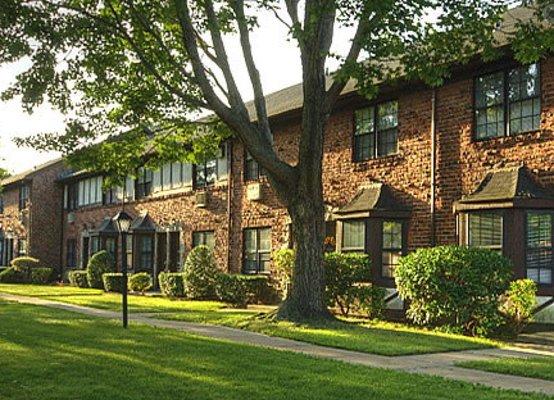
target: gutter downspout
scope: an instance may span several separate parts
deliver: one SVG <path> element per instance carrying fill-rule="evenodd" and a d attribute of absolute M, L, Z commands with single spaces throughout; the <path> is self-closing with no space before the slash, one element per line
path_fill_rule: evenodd
<path fill-rule="evenodd" d="M 227 226 L 228 230 L 227 245 L 227 273 L 231 273 L 231 243 L 233 223 L 232 222 L 232 204 L 233 182 L 232 159 L 233 161 L 233 141 L 229 140 L 227 149 L 228 153 L 227 162 L 228 187 L 227 200 L 227 219 L 228 217 Z"/>
<path fill-rule="evenodd" d="M 430 243 L 433 248 L 436 244 L 436 90 L 434 87 L 432 91 L 431 108 L 431 166 L 430 189 L 431 189 L 430 196 L 431 232 L 431 238 Z"/>
<path fill-rule="evenodd" d="M 59 281 L 63 283 L 63 278 L 65 267 L 64 269 L 64 265 L 65 235 L 65 217 L 66 219 L 65 212 L 65 184 L 62 184 L 62 194 L 61 211 L 60 226 L 61 224 L 60 235 L 61 235 L 60 240 L 60 254 Z"/>

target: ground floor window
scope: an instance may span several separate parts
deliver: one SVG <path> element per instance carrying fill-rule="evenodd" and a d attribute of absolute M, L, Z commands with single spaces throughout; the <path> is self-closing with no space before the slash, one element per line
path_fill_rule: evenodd
<path fill-rule="evenodd" d="M 269 272 L 269 268 L 271 249 L 271 228 L 249 228 L 244 230 L 244 251 L 243 272 L 251 274 Z"/>
<path fill-rule="evenodd" d="M 467 245 L 471 247 L 485 248 L 502 253 L 503 237 L 503 219 L 501 213 L 489 212 L 480 212 L 478 213 L 470 213 L 468 216 L 468 220 Z"/>
<path fill-rule="evenodd" d="M 66 259 L 67 267 L 70 268 L 75 268 L 77 267 L 76 246 L 76 240 L 74 239 L 68 239 L 66 243 Z"/>
<path fill-rule="evenodd" d="M 215 244 L 214 233 L 214 231 L 195 231 L 197 232 L 193 232 L 193 241 L 192 246 L 195 247 L 202 245 L 208 246 L 209 248 L 213 249 Z"/>
<path fill-rule="evenodd" d="M 343 222 L 342 237 L 342 243 L 341 250 L 344 252 L 365 252 L 365 227 L 366 225 L 365 220 L 347 220 Z"/>
<path fill-rule="evenodd" d="M 403 251 L 403 241 L 402 222 L 396 221 L 384 220 L 382 228 L 382 265 L 381 272 L 383 277 L 390 278 L 394 278 L 394 270 L 398 264 Z"/>
<path fill-rule="evenodd" d="M 126 246 L 125 251 L 125 260 L 127 268 L 132 268 L 133 266 L 133 236 L 129 234 L 125 236 L 125 242 Z"/>
<path fill-rule="evenodd" d="M 549 285 L 553 283 L 552 277 L 554 268 L 553 247 L 553 223 L 554 221 L 552 212 L 527 212 L 526 237 L 526 273 L 528 278 L 540 284 Z"/>
<path fill-rule="evenodd" d="M 153 270 L 154 242 L 154 235 L 140 235 L 136 237 L 137 255 L 137 262 L 135 268 L 136 272 L 147 271 L 147 272 Z"/>
<path fill-rule="evenodd" d="M 28 252 L 27 240 L 25 239 L 19 239 L 18 242 L 17 247 L 18 245 L 18 257 L 26 256 Z"/>

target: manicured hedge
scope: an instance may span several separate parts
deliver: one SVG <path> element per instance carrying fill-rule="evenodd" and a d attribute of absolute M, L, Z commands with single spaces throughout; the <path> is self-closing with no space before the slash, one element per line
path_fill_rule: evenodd
<path fill-rule="evenodd" d="M 512 267 L 510 261 L 496 252 L 484 249 L 455 246 L 438 246 L 440 247 L 420 249 L 401 259 L 395 271 L 396 282 L 400 295 L 408 301 L 407 316 L 417 324 L 443 327 L 448 330 L 461 332 L 470 335 L 489 336 L 495 333 L 505 322 L 499 310 L 502 296 L 508 289 L 512 275 Z"/>
<path fill-rule="evenodd" d="M 86 270 L 72 270 L 68 272 L 68 279 L 70 283 L 71 286 L 74 286 L 82 288 L 87 288 L 89 287 L 88 283 L 87 272 Z"/>
<path fill-rule="evenodd" d="M 11 261 L 11 265 L 16 271 L 25 273 L 29 276 L 32 269 L 39 267 L 39 260 L 32 257 L 28 257 L 19 257 L 15 258 Z"/>
<path fill-rule="evenodd" d="M 115 272 L 115 266 L 114 261 L 110 254 L 107 251 L 103 250 L 94 254 L 90 259 L 88 263 L 87 270 L 87 277 L 89 286 L 93 288 L 97 288 L 101 289 L 104 288 L 103 279 L 103 274 Z"/>
<path fill-rule="evenodd" d="M 164 296 L 175 298 L 176 297 L 184 297 L 185 295 L 184 274 L 182 273 L 163 272 L 159 274 L 158 278 L 160 290 Z"/>
<path fill-rule="evenodd" d="M 143 293 L 150 289 L 153 285 L 152 279 L 150 274 L 146 272 L 140 272 L 130 276 L 128 281 L 129 283 L 129 290 L 134 292 L 138 292 Z"/>
<path fill-rule="evenodd" d="M 329 307 L 338 307 L 343 315 L 348 315 L 352 307 L 359 299 L 359 291 L 358 284 L 362 282 L 369 282 L 371 278 L 371 261 L 369 256 L 365 254 L 351 253 L 341 253 L 333 252 L 331 253 L 326 253 L 324 259 L 325 281 L 326 284 L 325 291 L 326 300 Z"/>
<path fill-rule="evenodd" d="M 36 284 L 45 284 L 50 282 L 52 278 L 53 274 L 53 269 L 51 268 L 41 267 L 43 268 L 35 268 L 31 269 L 30 276 L 31 283 Z"/>
<path fill-rule="evenodd" d="M 123 292 L 124 284 L 123 273 L 105 273 L 102 275 L 104 290 L 107 292 L 119 292 L 119 293 Z"/>
<path fill-rule="evenodd" d="M 24 283 L 27 281 L 27 277 L 25 273 L 18 271 L 15 268 L 11 267 L 0 272 L 0 283 Z"/>
<path fill-rule="evenodd" d="M 236 308 L 246 308 L 248 304 L 249 296 L 246 279 L 242 275 L 226 274 L 220 274 L 217 279 L 216 292 L 218 299 Z"/>
<path fill-rule="evenodd" d="M 185 286 L 185 293 L 188 298 L 195 299 L 216 299 L 216 293 L 217 278 L 220 273 L 218 269 L 211 249 L 206 246 L 203 245 L 193 248 L 187 257 L 183 270 Z"/>

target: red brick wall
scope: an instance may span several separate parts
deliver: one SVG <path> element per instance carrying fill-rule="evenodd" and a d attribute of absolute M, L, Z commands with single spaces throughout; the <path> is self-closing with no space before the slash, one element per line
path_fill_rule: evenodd
<path fill-rule="evenodd" d="M 4 188 L 2 195 L 4 202 L 4 214 L 0 216 L 0 223 L 5 234 L 11 232 L 15 240 L 28 239 L 28 255 L 39 259 L 44 266 L 59 268 L 61 259 L 60 247 L 61 235 L 61 205 L 63 197 L 63 192 L 60 185 L 55 182 L 64 168 L 61 162 L 57 162 L 27 175 L 26 180 L 30 190 L 28 206 L 21 213 L 19 209 L 19 183 Z M 14 249 L 14 256 L 16 256 L 18 249 Z"/>
<path fill-rule="evenodd" d="M 473 82 L 471 78 L 451 82 L 437 90 L 437 220 L 436 224 L 437 244 L 457 243 L 456 220 L 452 208 L 453 202 L 470 193 L 492 168 L 524 163 L 547 182 L 554 184 L 554 57 L 542 63 L 542 115 L 541 132 L 480 142 L 472 141 L 473 99 Z M 334 207 L 340 207 L 349 202 L 363 184 L 373 180 L 388 184 L 412 210 L 408 240 L 409 249 L 431 245 L 430 189 L 431 159 L 431 89 L 416 90 L 407 89 L 394 97 L 399 103 L 399 152 L 395 155 L 359 163 L 352 163 L 353 106 L 333 113 L 328 123 L 324 146 L 324 176 L 323 180 L 325 201 Z M 260 179 L 263 189 L 263 200 L 250 202 L 246 197 L 247 186 L 243 179 L 244 148 L 235 141 L 232 149 L 231 196 L 231 231 L 229 235 L 227 216 L 227 187 L 214 188 L 210 205 L 205 209 L 195 208 L 192 193 L 185 193 L 133 203 L 125 207 L 135 215 L 146 210 L 158 225 L 164 226 L 178 220 L 182 224 L 185 255 L 191 247 L 192 232 L 196 230 L 214 230 L 216 234 L 216 257 L 221 267 L 236 272 L 240 271 L 242 263 L 242 230 L 248 227 L 272 227 L 272 246 L 274 250 L 287 245 L 289 239 L 287 214 L 265 178 Z M 297 122 L 274 124 L 275 148 L 286 161 L 294 162 L 297 153 L 299 126 Z M 65 238 L 78 238 L 84 225 L 98 227 L 104 216 L 114 216 L 121 206 L 104 207 L 76 211 L 76 223 L 66 225 Z M 226 263 L 229 251 L 230 264 Z"/>

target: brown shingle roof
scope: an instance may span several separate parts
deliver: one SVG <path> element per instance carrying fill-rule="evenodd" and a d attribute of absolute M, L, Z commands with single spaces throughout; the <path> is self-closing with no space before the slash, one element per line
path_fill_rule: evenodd
<path fill-rule="evenodd" d="M 355 214 L 361 216 L 368 216 L 372 214 L 384 212 L 393 212 L 400 216 L 400 214 L 410 211 L 398 201 L 389 187 L 381 183 L 372 183 L 360 189 L 360 190 L 351 201 L 334 213 L 340 216 L 346 216 Z"/>
<path fill-rule="evenodd" d="M 47 168 L 63 161 L 63 158 L 57 158 L 55 159 L 36 166 L 28 170 L 8 177 L 0 181 L 0 186 L 7 186 L 24 180 L 32 177 L 36 173 Z"/>
<path fill-rule="evenodd" d="M 459 201 L 455 203 L 455 210 L 474 209 L 479 208 L 479 204 L 485 208 L 493 208 L 497 206 L 502 208 L 513 207 L 536 204 L 540 202 L 547 204 L 554 203 L 554 192 L 542 186 L 528 168 L 524 166 L 503 169 L 488 173 L 473 193 L 464 197 Z"/>

